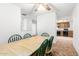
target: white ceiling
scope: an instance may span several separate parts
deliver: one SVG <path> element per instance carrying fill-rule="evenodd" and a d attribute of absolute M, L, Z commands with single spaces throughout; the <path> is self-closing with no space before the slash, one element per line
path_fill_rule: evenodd
<path fill-rule="evenodd" d="M 71 15 L 74 8 L 76 4 L 74 3 L 50 3 L 50 5 L 56 9 L 57 17 L 60 18 L 64 17 L 69 16 Z M 26 13 L 27 14 L 32 13 L 33 10 L 36 9 L 38 4 L 28 3 L 17 3 L 14 5 L 16 5 L 22 9 L 22 13 Z"/>
<path fill-rule="evenodd" d="M 58 4 L 52 4 L 58 9 L 57 14 L 58 18 L 66 17 L 67 16 L 71 16 L 74 8 L 76 4 L 74 3 L 58 3 L 60 4 L 56 3 Z"/>
<path fill-rule="evenodd" d="M 34 7 L 34 4 L 24 3 L 15 3 L 15 5 L 16 5 L 22 9 L 22 13 L 30 14 L 29 13 L 31 12 L 33 7 Z"/>

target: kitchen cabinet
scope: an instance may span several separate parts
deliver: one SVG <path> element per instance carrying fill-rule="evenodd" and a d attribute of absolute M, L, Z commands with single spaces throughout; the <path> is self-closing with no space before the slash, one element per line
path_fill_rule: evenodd
<path fill-rule="evenodd" d="M 68 34 L 69 37 L 73 37 L 73 31 L 69 31 Z"/>
<path fill-rule="evenodd" d="M 62 30 L 57 30 L 57 36 L 62 36 L 69 37 L 73 37 L 73 31 L 71 30 L 66 31 Z"/>
<path fill-rule="evenodd" d="M 69 22 L 59 22 L 58 24 L 57 22 L 57 27 L 60 28 L 69 28 L 70 26 Z"/>

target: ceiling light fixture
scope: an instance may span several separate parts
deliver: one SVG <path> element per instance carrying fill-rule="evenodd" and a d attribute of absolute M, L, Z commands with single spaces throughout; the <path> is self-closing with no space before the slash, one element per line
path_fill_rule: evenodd
<path fill-rule="evenodd" d="M 43 4 L 39 4 L 38 11 L 47 11 Z"/>
<path fill-rule="evenodd" d="M 51 9 L 48 4 L 44 3 L 40 3 L 37 10 L 40 11 L 50 11 Z"/>

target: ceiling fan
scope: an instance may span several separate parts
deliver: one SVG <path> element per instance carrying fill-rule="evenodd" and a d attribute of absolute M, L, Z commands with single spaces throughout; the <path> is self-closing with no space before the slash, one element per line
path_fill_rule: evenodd
<path fill-rule="evenodd" d="M 29 14 L 36 13 L 34 12 L 41 11 L 58 11 L 58 10 L 53 4 L 49 3 L 34 3 L 34 5 L 31 10 Z M 25 15 L 27 14 L 22 14 Z"/>
<path fill-rule="evenodd" d="M 48 11 L 58 11 L 58 9 L 56 8 L 57 7 L 50 3 L 39 3 L 37 4 L 34 5 L 37 7 L 35 10 L 36 11 L 42 10 L 41 11 L 43 10 Z"/>

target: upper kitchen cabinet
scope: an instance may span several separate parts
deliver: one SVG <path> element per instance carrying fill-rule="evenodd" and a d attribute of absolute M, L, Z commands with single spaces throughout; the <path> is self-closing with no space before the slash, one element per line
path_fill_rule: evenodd
<path fill-rule="evenodd" d="M 58 21 L 57 23 L 57 27 L 60 28 L 69 28 L 70 26 L 70 25 L 69 21 Z"/>

